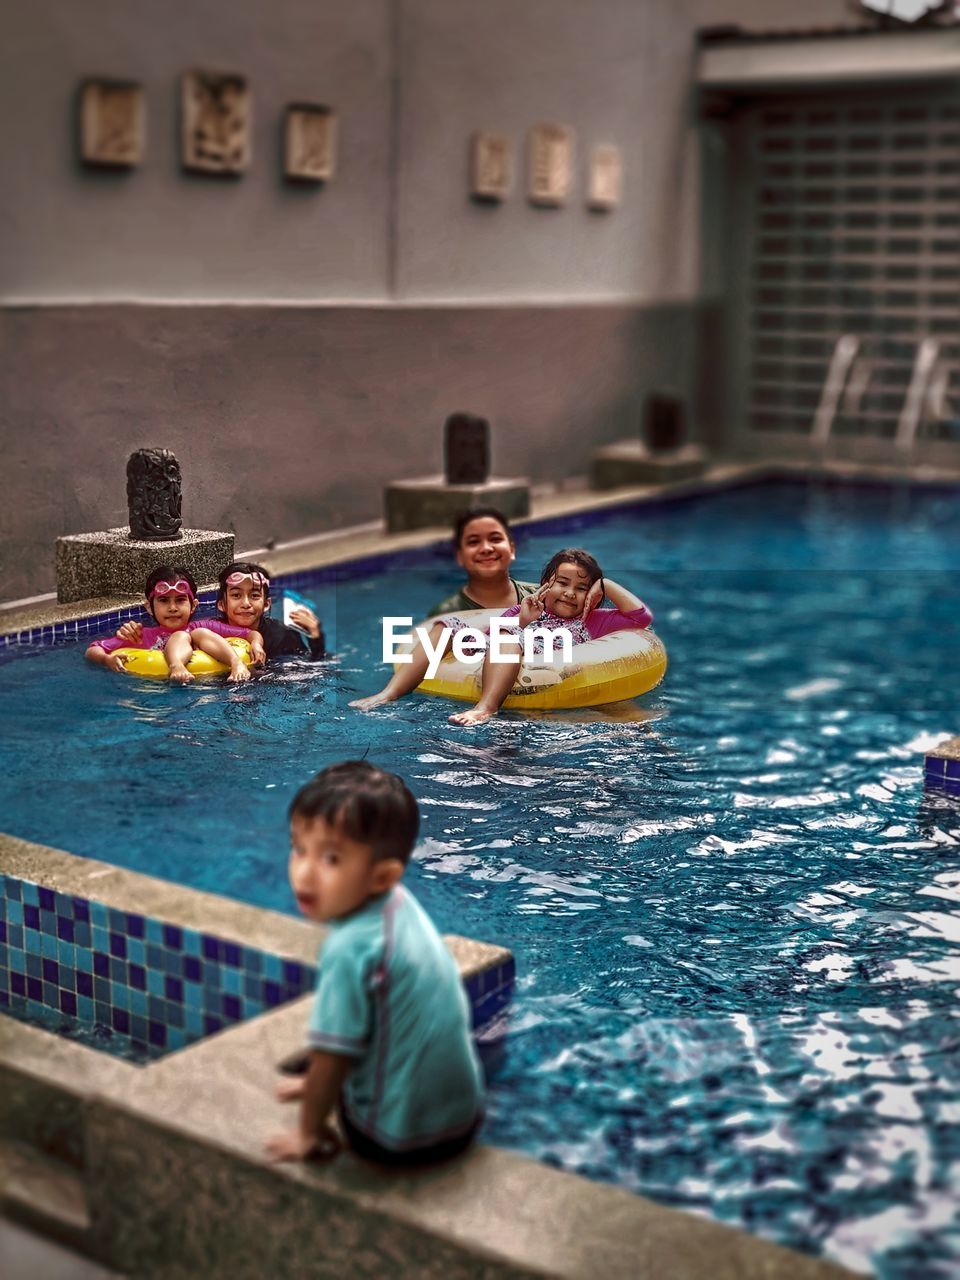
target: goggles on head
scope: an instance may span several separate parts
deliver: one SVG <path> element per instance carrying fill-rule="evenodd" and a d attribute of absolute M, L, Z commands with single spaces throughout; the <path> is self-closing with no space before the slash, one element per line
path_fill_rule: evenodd
<path fill-rule="evenodd" d="M 248 581 L 252 587 L 260 587 L 263 591 L 265 595 L 269 593 L 269 579 L 264 575 L 258 572 L 251 573 L 235 572 L 225 578 L 225 586 L 239 586 Z"/>
<path fill-rule="evenodd" d="M 181 578 L 172 583 L 162 580 L 155 584 L 148 598 L 151 599 L 158 595 L 165 595 L 176 592 L 181 593 L 188 596 L 192 601 L 196 602 L 196 597 L 189 583 L 185 579 Z"/>

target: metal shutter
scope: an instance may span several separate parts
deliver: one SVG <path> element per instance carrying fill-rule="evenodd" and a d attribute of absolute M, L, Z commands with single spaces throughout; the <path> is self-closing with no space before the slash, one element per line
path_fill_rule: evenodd
<path fill-rule="evenodd" d="M 940 340 L 941 376 L 948 400 L 960 404 L 960 92 L 926 87 L 922 89 L 767 100 L 747 110 L 742 136 L 749 149 L 749 278 L 745 292 L 747 321 L 746 422 L 753 431 L 810 432 L 837 339 L 848 333 L 861 338 L 859 377 L 869 379 L 857 406 L 852 395 L 844 401 L 832 428 L 835 434 L 856 432 L 893 438 L 922 337 L 932 335 Z M 926 434 L 942 432 L 944 426 L 933 424 Z"/>

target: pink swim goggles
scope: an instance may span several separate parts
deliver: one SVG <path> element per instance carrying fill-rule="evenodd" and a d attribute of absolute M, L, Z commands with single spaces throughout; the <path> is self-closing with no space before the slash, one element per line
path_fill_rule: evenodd
<path fill-rule="evenodd" d="M 188 596 L 192 601 L 196 602 L 196 597 L 190 584 L 185 579 L 181 578 L 172 583 L 162 580 L 157 582 L 151 591 L 148 598 L 151 599 L 158 595 L 166 595 L 172 593 L 180 593 Z"/>
<path fill-rule="evenodd" d="M 252 587 L 261 587 L 265 594 L 269 594 L 269 579 L 264 575 L 258 572 L 252 573 L 234 572 L 226 577 L 225 582 L 226 586 L 237 586 L 242 585 L 245 581 L 249 581 Z"/>

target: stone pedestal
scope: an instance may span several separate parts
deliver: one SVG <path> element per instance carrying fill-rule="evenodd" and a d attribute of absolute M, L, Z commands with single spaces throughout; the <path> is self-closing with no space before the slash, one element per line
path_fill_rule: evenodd
<path fill-rule="evenodd" d="M 951 795 L 960 798 L 960 737 L 952 737 L 925 755 L 924 776 L 925 791 Z"/>
<path fill-rule="evenodd" d="M 476 484 L 447 484 L 442 475 L 423 479 L 393 482 L 384 490 L 386 530 L 393 533 L 440 525 L 451 525 L 458 514 L 471 507 L 493 505 L 509 519 L 527 516 L 530 509 L 529 483 L 524 479 L 492 479 Z"/>
<path fill-rule="evenodd" d="M 57 601 L 64 603 L 90 598 L 123 594 L 142 594 L 146 578 L 158 565 L 184 566 L 194 577 L 199 585 L 216 580 L 222 568 L 234 558 L 234 534 L 225 532 L 185 529 L 180 539 L 169 541 L 142 541 L 133 539 L 126 528 L 59 537 L 56 544 Z"/>
<path fill-rule="evenodd" d="M 658 484 L 697 477 L 704 472 L 708 460 L 701 447 L 692 443 L 667 452 L 651 452 L 643 442 L 638 440 L 627 440 L 605 446 L 594 454 L 591 462 L 590 487 L 596 490 L 605 490 L 623 486 Z"/>

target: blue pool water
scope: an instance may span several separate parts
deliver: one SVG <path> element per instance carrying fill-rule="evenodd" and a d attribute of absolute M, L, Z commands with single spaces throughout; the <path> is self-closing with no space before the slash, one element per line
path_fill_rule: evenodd
<path fill-rule="evenodd" d="M 960 811 L 949 802 L 922 799 L 922 751 L 959 729 L 960 494 L 773 484 L 540 526 L 521 535 L 517 571 L 530 577 L 558 546 L 581 543 L 652 605 L 671 660 L 664 685 L 629 707 L 538 716 L 507 714 L 474 731 L 447 726 L 451 704 L 418 696 L 364 717 L 345 705 L 381 682 L 379 615 L 417 613 L 458 583 L 443 551 L 404 556 L 399 568 L 318 583 L 310 591 L 336 636 L 337 664 L 279 667 L 241 688 L 212 683 L 177 689 L 85 667 L 78 647 L 37 651 L 0 664 L 0 706 L 6 731 L 0 786 L 1 826 L 14 834 L 283 910 L 295 909 L 285 882 L 284 810 L 298 783 L 329 762 L 364 753 L 407 778 L 422 803 L 423 835 L 409 879 L 442 928 L 510 946 L 517 956 L 518 983 L 504 1062 L 492 1083 L 486 1139 L 890 1278 L 960 1275 Z"/>

